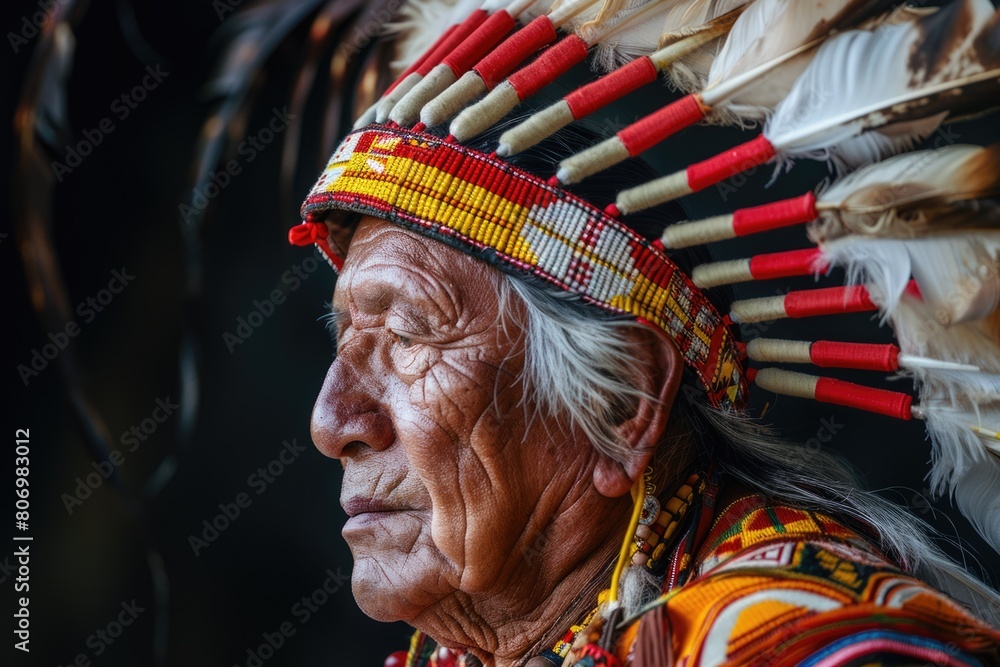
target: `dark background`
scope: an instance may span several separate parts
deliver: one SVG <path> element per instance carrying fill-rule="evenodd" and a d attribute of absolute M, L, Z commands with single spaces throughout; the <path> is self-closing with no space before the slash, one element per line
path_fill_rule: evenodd
<path fill-rule="evenodd" d="M 54 188 L 52 238 L 72 310 L 107 287 L 115 269 L 136 276 L 89 324 L 77 315 L 81 329 L 66 351 L 80 370 L 78 383 L 123 461 L 118 471 L 124 488 L 105 480 L 69 512 L 64 501 L 97 466 L 66 391 L 64 370 L 54 361 L 25 385 L 16 371 L 59 330 L 37 319 L 16 236 L 5 203 L 0 241 L 6 386 L 2 408 L 4 435 L 9 443 L 18 427 L 31 432 L 31 655 L 3 647 L 3 664 L 69 665 L 81 654 L 102 665 L 186 665 L 247 665 L 248 655 L 286 620 L 296 629 L 265 665 L 378 664 L 389 652 L 406 648 L 406 626 L 376 624 L 360 614 L 346 584 L 303 623 L 292 606 L 324 585 L 328 571 L 348 576 L 352 559 L 338 532 L 345 518 L 338 504 L 340 467 L 310 446 L 308 416 L 333 351 L 320 318 L 333 286 L 333 274 L 323 265 L 293 290 L 283 276 L 313 254 L 286 244 L 287 228 L 297 221 L 297 205 L 320 167 L 317 155 L 303 154 L 304 176 L 292 184 L 294 199 L 285 202 L 278 188 L 281 135 L 249 161 L 246 154 L 230 152 L 242 169 L 209 205 L 200 238 L 201 256 L 192 259 L 179 206 L 189 201 L 198 135 L 212 107 L 204 86 L 220 47 L 211 36 L 246 7 L 220 15 L 210 0 L 139 4 L 104 1 L 91 2 L 76 30 L 76 50 L 67 88 L 69 138 L 58 145 L 74 144 L 109 117 L 115 128 Z M 802 442 L 815 437 L 826 420 L 843 426 L 826 446 L 841 452 L 859 468 L 867 483 L 933 523 L 952 554 L 965 546 L 970 570 L 998 580 L 1000 561 L 946 501 L 925 501 L 928 446 L 920 426 L 774 396 L 761 396 L 755 408 L 769 407 L 767 420 L 787 424 L 786 435 Z M 257 131 L 289 100 L 292 76 L 309 35 L 303 26 L 269 59 L 268 73 L 255 87 L 254 110 L 242 127 L 227 128 L 235 145 Z M 177 411 L 131 453 L 119 438 L 152 415 L 157 399 L 178 403 L 184 389 L 177 356 L 187 321 L 200 364 L 197 412 Z M 10 122 L 38 36 L 14 52 L 7 37 L 2 44 L 3 176 L 15 198 L 24 193 L 13 177 L 15 140 Z M 735 131 L 695 127 L 657 158 L 659 169 L 672 168 L 742 139 Z M 763 170 L 743 183 L 685 200 L 692 219 L 762 200 L 761 189 L 771 175 Z M 223 337 L 277 288 L 288 298 L 231 353 Z M 862 315 L 816 324 L 817 337 L 870 341 L 877 324 Z M 252 502 L 196 556 L 189 541 L 244 491 Z M 144 79 L 146 62 L 158 62 L 168 75 L 123 119 L 113 102 Z M 800 194 L 826 174 L 820 165 L 802 165 L 780 180 L 765 198 Z M 97 657 L 94 632 L 107 627 L 132 599 L 145 610 Z M 307 448 L 262 490 L 247 478 L 277 458 L 287 439 Z M 954 126 L 950 141 L 995 142 L 995 118 Z M 657 101 L 634 95 L 602 124 L 610 132 Z M 16 34 L 39 3 L 6 3 L 0 28 Z M 11 637 L 15 573 L 0 570 L 5 637 Z M 185 306 L 186 267 L 192 260 L 203 266 L 201 299 Z M 721 255 L 744 256 L 757 249 L 744 242 L 723 247 Z M 4 537 L 0 565 L 6 565 L 15 547 Z M 132 22 L 141 42 L 126 38 L 122 24 Z M 771 294 L 773 286 L 750 287 L 744 295 Z M 50 151 L 48 159 L 66 162 L 66 149 Z M 13 462 L 13 447 L 4 446 L 4 470 Z M 767 333 L 780 338 L 786 327 L 778 322 Z"/>

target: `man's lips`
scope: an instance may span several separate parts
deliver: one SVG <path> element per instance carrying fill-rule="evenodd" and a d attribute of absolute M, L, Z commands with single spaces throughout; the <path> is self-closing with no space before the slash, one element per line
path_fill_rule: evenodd
<path fill-rule="evenodd" d="M 342 502 L 342 506 L 349 517 L 353 517 L 364 514 L 407 511 L 411 509 L 388 503 L 379 499 L 363 497 L 354 497 Z"/>

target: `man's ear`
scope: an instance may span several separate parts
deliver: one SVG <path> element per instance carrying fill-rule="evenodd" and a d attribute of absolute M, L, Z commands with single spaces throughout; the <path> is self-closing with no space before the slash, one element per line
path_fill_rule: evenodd
<path fill-rule="evenodd" d="M 640 374 L 634 378 L 637 388 L 648 396 L 639 399 L 635 411 L 618 424 L 616 431 L 618 440 L 628 452 L 624 461 L 617 461 L 602 455 L 594 471 L 594 485 L 601 494 L 612 499 L 625 495 L 641 476 L 651 461 L 653 453 L 665 434 L 672 407 L 680 386 L 684 363 L 676 346 L 664 333 L 650 327 L 636 327 L 629 332 L 633 345 L 633 353 L 639 364 Z"/>

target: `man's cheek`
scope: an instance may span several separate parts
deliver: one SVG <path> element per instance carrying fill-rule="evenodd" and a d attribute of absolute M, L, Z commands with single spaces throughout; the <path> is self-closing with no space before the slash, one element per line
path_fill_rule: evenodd
<path fill-rule="evenodd" d="M 441 359 L 441 351 L 429 346 L 419 345 L 412 348 L 403 348 L 396 346 L 391 352 L 391 362 L 393 369 L 399 378 L 405 383 L 411 385 L 421 380 Z"/>
<path fill-rule="evenodd" d="M 407 400 L 414 411 L 421 416 L 414 418 L 429 432 L 434 432 L 437 438 L 446 434 L 452 440 L 467 440 L 470 423 L 468 417 L 479 411 L 479 405 L 482 401 L 482 394 L 489 394 L 488 388 L 474 384 L 468 374 L 448 363 L 447 359 L 442 359 L 430 366 L 420 379 L 411 384 L 407 393 Z"/>

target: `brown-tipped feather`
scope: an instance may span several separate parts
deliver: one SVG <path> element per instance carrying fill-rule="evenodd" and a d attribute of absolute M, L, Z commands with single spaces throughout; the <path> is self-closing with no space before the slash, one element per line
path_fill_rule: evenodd
<path fill-rule="evenodd" d="M 820 219 L 810 228 L 810 236 L 818 243 L 849 234 L 904 238 L 963 229 L 995 229 L 1000 222 L 1000 208 L 994 198 L 1000 195 L 1000 143 L 985 148 L 965 145 L 951 146 L 936 150 L 911 153 L 868 166 L 839 181 L 819 196 Z"/>
<path fill-rule="evenodd" d="M 783 160 L 808 157 L 832 160 L 839 167 L 854 167 L 875 161 L 907 149 L 936 128 L 949 115 L 976 112 L 996 105 L 996 76 L 986 72 L 983 63 L 976 55 L 974 44 L 987 28 L 995 12 L 989 0 L 958 0 L 938 11 L 909 23 L 884 27 L 874 32 L 850 31 L 825 42 L 769 121 L 764 133 Z"/>
<path fill-rule="evenodd" d="M 1000 67 L 992 70 L 950 81 L 918 92 L 907 99 L 903 99 L 860 116 L 856 122 L 863 132 L 875 130 L 904 123 L 910 123 L 940 115 L 954 122 L 988 113 L 1000 106 Z"/>

